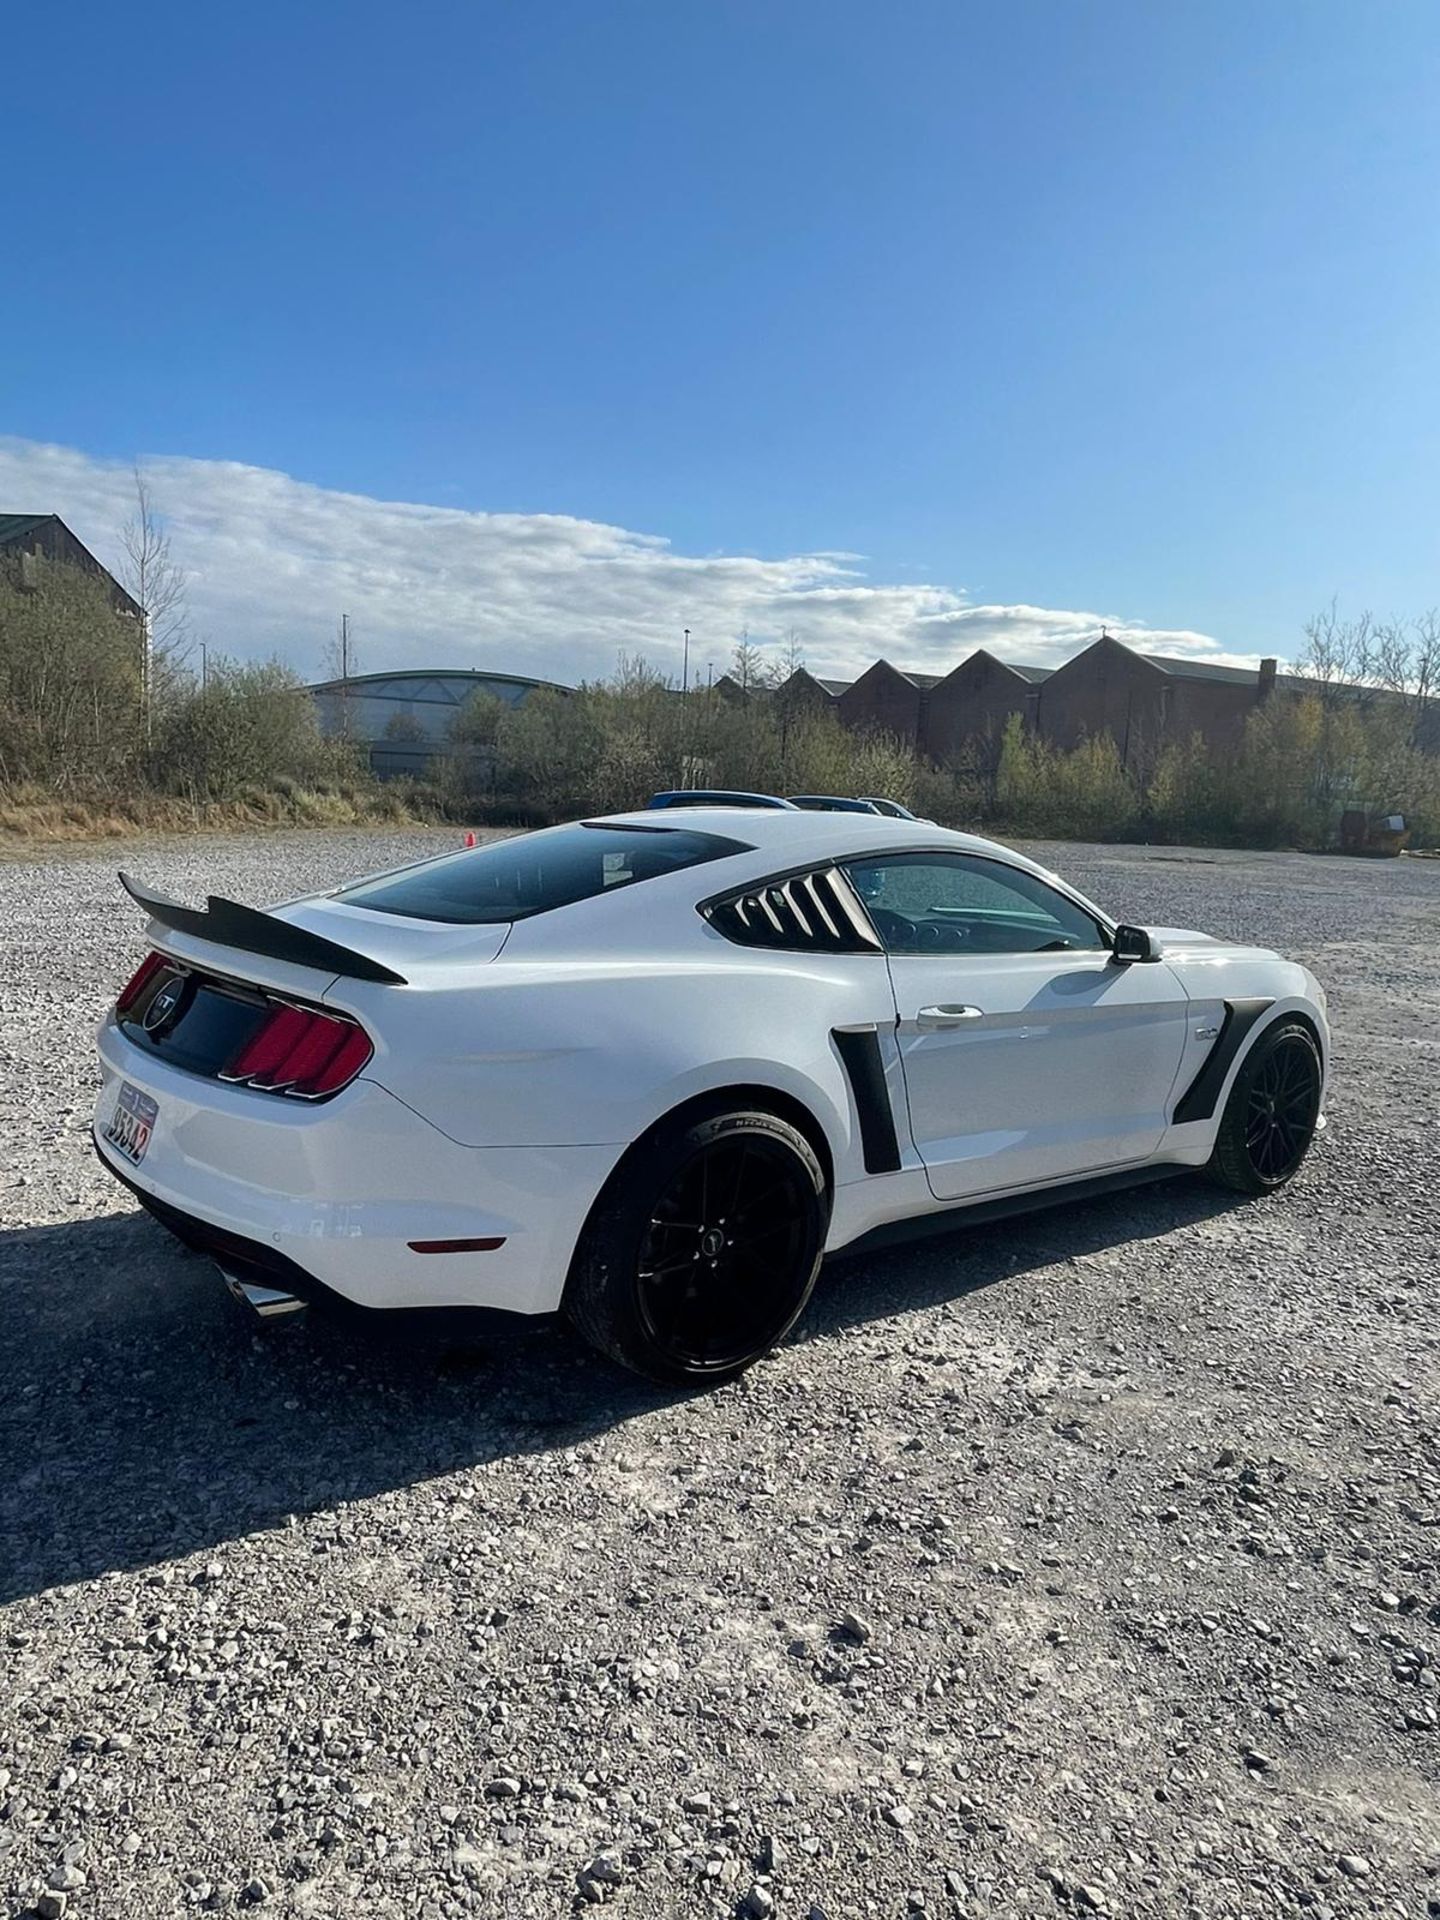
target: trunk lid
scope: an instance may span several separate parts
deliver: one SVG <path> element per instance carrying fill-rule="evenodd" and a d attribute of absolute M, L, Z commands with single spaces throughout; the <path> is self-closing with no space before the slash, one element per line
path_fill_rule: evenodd
<path fill-rule="evenodd" d="M 487 963 L 500 955 L 512 931 L 513 922 L 457 924 L 411 919 L 353 905 L 328 896 L 295 901 L 270 910 L 270 916 L 354 951 L 400 974 L 406 982 L 418 982 L 417 975 L 432 969 Z"/>
<path fill-rule="evenodd" d="M 308 1098 L 329 1096 L 328 1061 L 352 1078 L 368 1064 L 390 995 L 465 978 L 501 953 L 512 928 L 509 922 L 475 926 L 422 922 L 355 908 L 326 897 L 297 900 L 264 912 L 213 895 L 198 909 L 149 891 L 122 875 L 128 893 L 152 916 L 149 931 L 153 954 L 117 1002 L 115 1020 L 132 1044 L 186 1072 Z M 317 1073 L 299 1071 L 307 1060 Z"/>

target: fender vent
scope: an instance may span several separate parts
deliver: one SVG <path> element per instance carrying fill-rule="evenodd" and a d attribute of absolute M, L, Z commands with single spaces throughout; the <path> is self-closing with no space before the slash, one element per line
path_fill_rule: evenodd
<path fill-rule="evenodd" d="M 846 877 L 833 867 L 778 878 L 747 890 L 704 903 L 700 910 L 716 931 L 736 944 L 759 948 L 827 952 L 880 952 L 880 945 Z"/>

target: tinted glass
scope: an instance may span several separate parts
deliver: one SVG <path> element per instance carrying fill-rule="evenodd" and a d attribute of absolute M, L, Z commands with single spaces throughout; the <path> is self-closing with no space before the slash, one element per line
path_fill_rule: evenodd
<path fill-rule="evenodd" d="M 486 924 L 525 918 L 646 880 L 749 849 L 742 843 L 720 836 L 676 828 L 644 829 L 573 824 L 527 834 L 452 855 L 342 890 L 337 897 L 350 904 L 388 913 L 447 923 Z"/>
<path fill-rule="evenodd" d="M 1104 949 L 1109 945 L 1093 916 L 1035 876 L 998 862 L 964 855 L 923 854 L 879 857 L 849 864 L 848 870 L 888 951 L 899 953 L 949 952 L 1014 953 Z"/>

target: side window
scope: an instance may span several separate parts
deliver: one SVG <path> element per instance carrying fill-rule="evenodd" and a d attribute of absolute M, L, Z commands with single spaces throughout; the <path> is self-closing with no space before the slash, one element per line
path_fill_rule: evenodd
<path fill-rule="evenodd" d="M 880 946 L 850 887 L 832 866 L 770 880 L 702 904 L 699 910 L 716 932 L 737 945 L 787 950 L 878 954 Z"/>
<path fill-rule="evenodd" d="M 950 952 L 985 954 L 1104 950 L 1109 944 L 1093 917 L 1039 878 L 1003 863 L 969 855 L 936 853 L 877 857 L 849 863 L 847 870 L 887 951 L 894 953 Z"/>

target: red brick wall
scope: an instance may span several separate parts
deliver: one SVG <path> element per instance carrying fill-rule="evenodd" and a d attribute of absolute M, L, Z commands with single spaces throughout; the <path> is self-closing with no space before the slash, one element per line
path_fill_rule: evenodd
<path fill-rule="evenodd" d="M 923 702 L 922 691 L 882 660 L 876 663 L 836 700 L 837 711 L 846 725 L 858 731 L 884 731 L 913 746 L 919 743 Z"/>
<path fill-rule="evenodd" d="M 1006 724 L 1012 714 L 1026 715 L 1033 710 L 1036 687 L 1011 671 L 987 653 L 979 652 L 963 663 L 927 694 L 922 750 L 939 764 L 950 764 L 961 758 L 978 758 L 981 767 L 994 770 Z"/>
<path fill-rule="evenodd" d="M 807 672 L 802 668 L 795 671 L 776 691 L 776 699 L 789 714 L 830 712 L 835 706 L 835 698 Z"/>
<path fill-rule="evenodd" d="M 1042 685 L 1037 706 L 1039 732 L 1061 751 L 1070 751 L 1086 738 L 1108 733 L 1129 765 L 1138 766 L 1152 758 L 1167 734 L 1170 678 L 1115 642 L 1103 638 L 1055 672 Z"/>
<path fill-rule="evenodd" d="M 1169 739 L 1183 741 L 1198 731 L 1212 750 L 1230 750 L 1240 745 L 1246 720 L 1259 703 L 1257 689 L 1254 685 L 1177 679 L 1171 691 Z"/>

